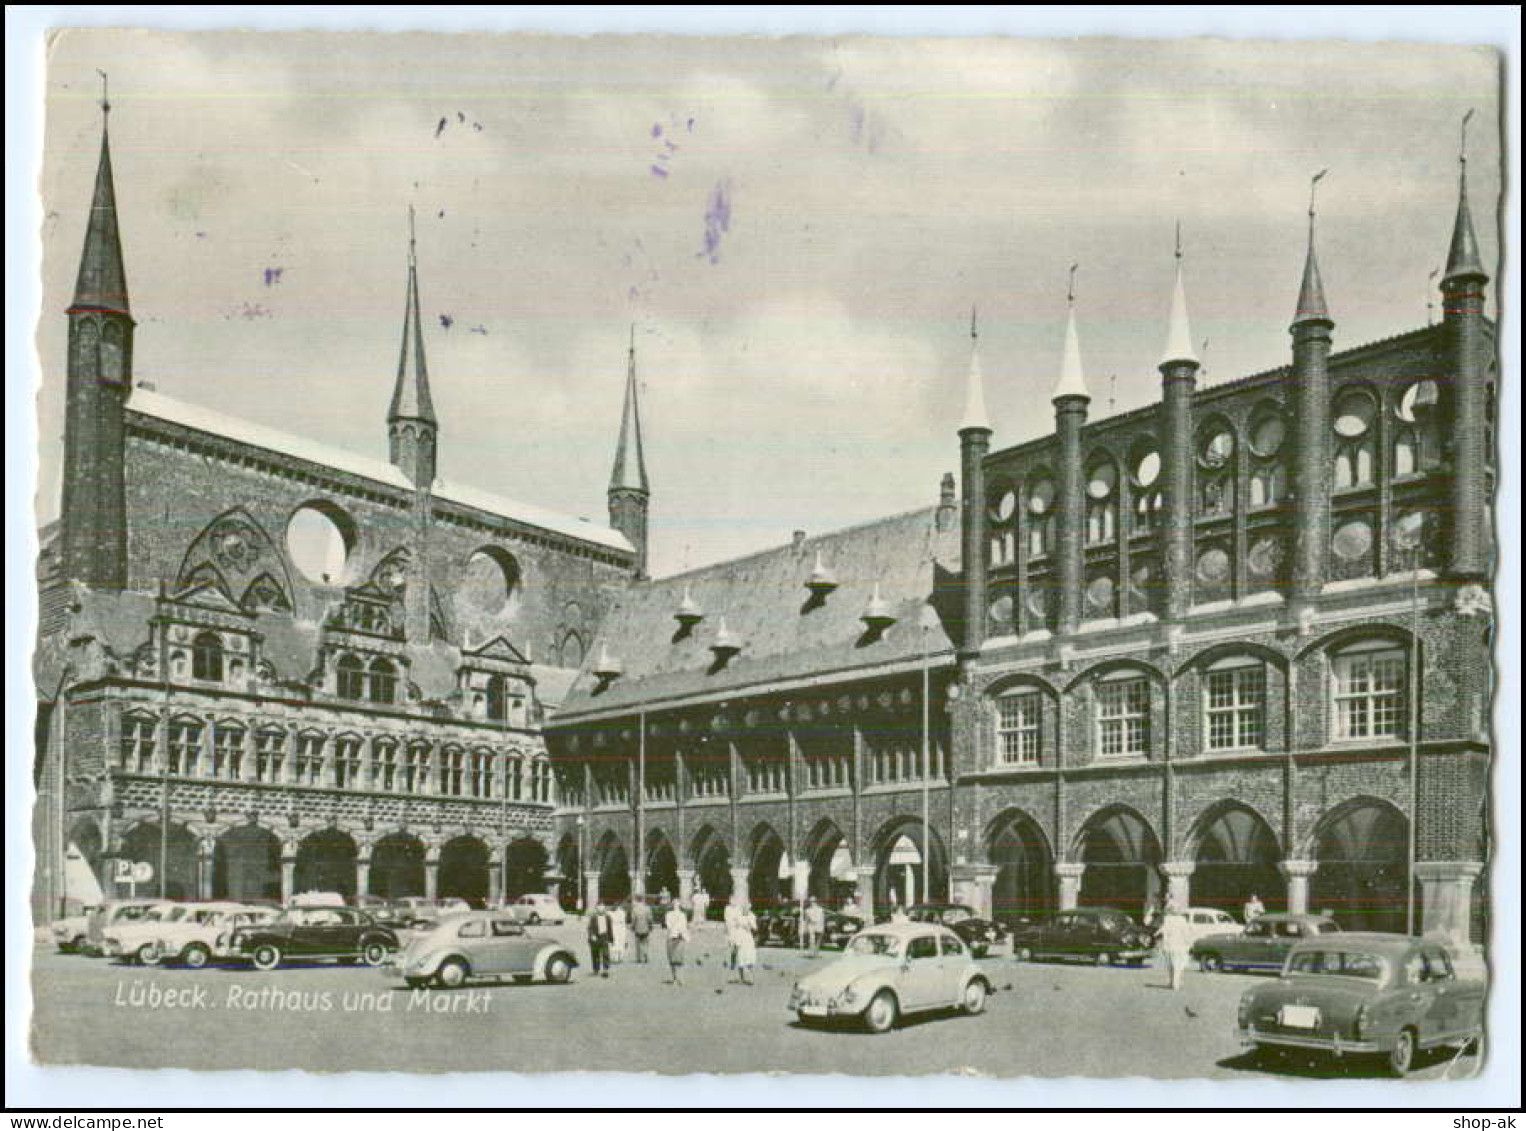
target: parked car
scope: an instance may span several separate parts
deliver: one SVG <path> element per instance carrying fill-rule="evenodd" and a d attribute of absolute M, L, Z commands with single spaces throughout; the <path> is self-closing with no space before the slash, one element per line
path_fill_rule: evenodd
<path fill-rule="evenodd" d="M 541 923 L 558 924 L 565 922 L 566 914 L 555 897 L 546 893 L 523 894 L 504 908 L 517 923 L 535 925 Z"/>
<path fill-rule="evenodd" d="M 307 891 L 293 895 L 288 902 L 288 907 L 342 907 L 347 905 L 345 898 L 340 892 Z"/>
<path fill-rule="evenodd" d="M 403 929 L 418 930 L 427 929 L 447 916 L 470 911 L 471 907 L 465 900 L 453 898 L 435 899 L 420 897 L 403 897 L 392 901 L 392 921 L 401 925 Z"/>
<path fill-rule="evenodd" d="M 1446 948 L 1438 942 L 1401 935 L 1351 932 L 1320 935 L 1298 941 L 1291 949 L 1277 982 L 1259 984 L 1242 995 L 1238 1014 L 1241 1043 L 1264 1053 L 1296 1049 L 1327 1052 L 1335 1056 L 1382 1056 L 1390 1073 L 1400 1077 L 1411 1069 L 1417 1050 L 1449 1045 L 1466 1046 L 1482 1035 L 1485 986 L 1481 981 L 1459 981 Z"/>
<path fill-rule="evenodd" d="M 262 926 L 275 921 L 282 913 L 279 908 L 256 905 L 252 905 L 246 909 L 232 912 L 221 922 L 212 942 L 212 955 L 215 960 L 226 962 L 247 961 L 248 956 L 244 954 L 238 943 L 238 933 L 240 929 Z"/>
<path fill-rule="evenodd" d="M 87 922 L 86 937 L 81 949 L 86 953 L 96 955 L 103 953 L 106 932 L 109 928 L 138 920 L 165 901 L 153 898 L 140 899 L 118 899 L 108 900 L 97 906 L 91 913 Z"/>
<path fill-rule="evenodd" d="M 1333 919 L 1318 915 L 1277 913 L 1262 915 L 1238 933 L 1211 934 L 1192 945 L 1191 955 L 1205 972 L 1252 969 L 1280 970 L 1293 946 L 1305 938 L 1338 932 L 1340 928 Z"/>
<path fill-rule="evenodd" d="M 206 966 L 218 954 L 218 939 L 240 926 L 250 926 L 274 920 L 279 914 L 278 909 L 227 902 L 206 904 L 192 909 L 185 916 L 173 921 L 159 923 L 152 940 L 154 959 L 162 963 L 179 964 L 195 969 Z"/>
<path fill-rule="evenodd" d="M 451 989 L 474 979 L 501 979 L 507 976 L 520 983 L 540 979 L 553 984 L 568 983 L 578 962 L 574 954 L 559 942 L 530 933 L 511 914 L 501 911 L 472 911 L 442 918 L 437 924 L 413 937 L 389 969 L 402 977 L 410 987 L 418 988 L 431 984 Z"/>
<path fill-rule="evenodd" d="M 981 916 L 973 909 L 966 905 L 954 903 L 920 903 L 908 908 L 908 916 L 914 922 L 936 922 L 948 927 L 962 938 L 977 958 L 985 957 L 989 950 L 1006 936 L 1006 929 L 999 923 Z"/>
<path fill-rule="evenodd" d="M 153 940 L 164 925 L 183 920 L 197 904 L 178 904 L 166 901 L 157 903 L 146 909 L 141 916 L 122 918 L 103 930 L 100 947 L 101 953 L 109 957 L 124 958 L 131 962 L 147 965 L 157 962 L 158 954 Z"/>
<path fill-rule="evenodd" d="M 1048 918 L 1016 929 L 1012 935 L 1013 956 L 1021 961 L 1044 957 L 1089 959 L 1098 965 L 1109 965 L 1115 962 L 1140 963 L 1152 953 L 1154 946 L 1152 933 L 1121 911 L 1105 908 L 1077 908 L 1056 913 Z"/>
<path fill-rule="evenodd" d="M 792 901 L 769 908 L 757 913 L 758 925 L 757 941 L 762 945 L 793 947 L 800 945 L 801 908 L 797 902 Z M 867 925 L 861 917 L 824 907 L 824 924 L 822 945 L 841 947 Z"/>
<path fill-rule="evenodd" d="M 856 1018 L 876 1034 L 891 1029 L 901 1016 L 925 1011 L 958 1008 L 971 1015 L 985 1010 L 991 986 L 966 944 L 951 929 L 936 924 L 904 923 L 870 927 L 855 935 L 840 958 L 800 980 L 793 989 L 789 1006 L 802 1024 L 844 1018 Z"/>
<path fill-rule="evenodd" d="M 90 918 L 95 909 L 94 905 L 81 908 L 79 913 L 54 920 L 49 929 L 58 951 L 64 953 L 73 953 L 82 951 L 87 943 Z"/>
<path fill-rule="evenodd" d="M 372 966 L 380 966 L 400 947 L 396 931 L 379 924 L 366 913 L 355 908 L 319 906 L 289 909 L 267 923 L 240 927 L 234 931 L 231 946 L 235 952 L 247 957 L 258 970 L 275 969 L 289 959 L 336 959 L 353 962 L 358 960 Z"/>
<path fill-rule="evenodd" d="M 1188 935 L 1192 943 L 1213 935 L 1237 935 L 1243 933 L 1245 928 L 1227 912 L 1216 908 L 1190 907 L 1184 912 L 1188 925 Z"/>

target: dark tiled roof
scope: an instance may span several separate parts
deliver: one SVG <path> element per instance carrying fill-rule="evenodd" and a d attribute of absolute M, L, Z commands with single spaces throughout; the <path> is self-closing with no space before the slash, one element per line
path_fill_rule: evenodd
<path fill-rule="evenodd" d="M 952 513 L 940 532 L 936 507 L 928 507 L 664 579 L 636 583 L 626 590 L 608 616 L 554 722 L 799 678 L 840 673 L 846 679 L 857 670 L 913 661 L 922 655 L 919 609 L 931 599 L 939 614 L 925 644 L 933 655 L 948 651 L 959 634 L 958 612 L 959 529 Z M 868 635 L 860 618 L 876 589 L 897 621 L 879 638 Z M 819 554 L 839 586 L 814 608 L 805 585 Z M 674 617 L 687 589 L 704 614 L 704 620 L 683 636 Z M 724 617 L 726 629 L 743 643 L 739 652 L 721 667 L 711 649 Z M 622 674 L 601 690 L 592 670 L 606 652 L 621 665 Z"/>

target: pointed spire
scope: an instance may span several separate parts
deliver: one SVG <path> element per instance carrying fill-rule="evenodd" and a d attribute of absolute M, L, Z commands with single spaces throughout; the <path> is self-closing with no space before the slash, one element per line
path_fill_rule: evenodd
<path fill-rule="evenodd" d="M 1487 278 L 1481 262 L 1468 202 L 1466 156 L 1466 129 L 1474 111 L 1470 109 L 1462 120 L 1462 138 L 1459 156 L 1460 173 L 1458 206 L 1444 275 L 1443 282 L 1456 278 L 1478 277 Z"/>
<path fill-rule="evenodd" d="M 99 71 L 103 82 L 101 146 L 96 179 L 74 297 L 69 313 L 88 310 L 113 312 L 130 316 L 126 279 L 120 240 L 110 153 L 108 124 L 110 104 L 106 94 L 106 75 Z"/>
<path fill-rule="evenodd" d="M 977 312 L 972 306 L 970 331 L 971 351 L 967 383 L 967 390 L 965 410 L 958 431 L 962 432 L 974 429 L 990 431 L 991 427 L 985 403 L 983 374 L 979 358 Z"/>
<path fill-rule="evenodd" d="M 1052 394 L 1052 400 L 1074 396 L 1090 399 L 1090 395 L 1086 387 L 1081 359 L 1074 304 L 1074 278 L 1079 264 L 1073 264 L 1070 269 L 1070 278 L 1067 296 L 1067 320 L 1061 374 Z"/>
<path fill-rule="evenodd" d="M 645 469 L 636 377 L 636 359 L 634 343 L 634 324 L 632 324 L 628 360 L 628 373 L 620 434 L 609 489 L 614 490 L 624 489 L 650 493 L 649 480 Z"/>
<path fill-rule="evenodd" d="M 1293 325 L 1309 322 L 1331 322 L 1316 257 L 1315 248 L 1315 193 L 1318 182 L 1327 174 L 1328 169 L 1323 169 L 1311 178 L 1310 199 L 1308 214 L 1308 241 L 1304 271 Z"/>
<path fill-rule="evenodd" d="M 1171 307 L 1167 342 L 1161 362 L 1162 367 L 1178 363 L 1200 364 L 1194 349 L 1185 296 L 1180 222 L 1177 222 L 1175 256 L 1176 264 L 1176 275 Z"/>
<path fill-rule="evenodd" d="M 438 426 L 430 393 L 422 332 L 417 276 L 416 249 L 413 205 L 409 206 L 410 237 L 409 242 L 407 295 L 400 361 L 394 393 L 388 415 L 389 422 L 404 419 L 419 420 Z"/>

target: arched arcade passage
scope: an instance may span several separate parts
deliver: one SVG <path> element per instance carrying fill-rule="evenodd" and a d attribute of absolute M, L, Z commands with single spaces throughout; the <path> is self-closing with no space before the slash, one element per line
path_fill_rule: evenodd
<path fill-rule="evenodd" d="M 357 892 L 356 877 L 357 848 L 353 838 L 338 829 L 325 829 L 310 834 L 299 843 L 294 870 L 293 894 L 312 892 L 335 892 L 347 898 L 353 898 Z"/>
<path fill-rule="evenodd" d="M 238 901 L 271 900 L 279 901 L 281 896 L 281 845 L 279 839 L 269 830 L 254 824 L 247 824 L 228 830 L 217 839 L 213 859 L 212 898 Z"/>
<path fill-rule="evenodd" d="M 410 833 L 398 832 L 379 839 L 372 848 L 368 888 L 368 894 L 386 899 L 425 896 L 425 846 L 419 838 Z"/>
<path fill-rule="evenodd" d="M 1407 926 L 1408 848 L 1408 824 L 1402 813 L 1387 803 L 1371 798 L 1345 805 L 1324 817 L 1316 828 L 1313 857 L 1318 866 L 1311 883 L 1310 912 L 1331 914 L 1345 930 L 1404 932 Z"/>
<path fill-rule="evenodd" d="M 1258 897 L 1269 913 L 1286 911 L 1286 884 L 1279 867 L 1282 854 L 1275 834 L 1260 815 L 1242 805 L 1226 803 L 1209 810 L 1200 820 L 1193 836 L 1195 865 L 1191 880 L 1192 903 L 1197 906 L 1218 908 L 1240 919 L 1246 901 L 1253 895 Z"/>
<path fill-rule="evenodd" d="M 484 906 L 488 898 L 490 853 L 487 844 L 474 836 L 459 836 L 445 843 L 441 848 L 438 865 L 436 892 L 439 898 L 456 898 L 465 900 L 475 907 Z"/>
<path fill-rule="evenodd" d="M 1057 907 L 1053 856 L 1047 839 L 1035 820 L 1021 811 L 1013 810 L 1002 814 L 992 823 L 988 840 L 988 861 L 997 868 L 992 891 L 992 916 L 1005 921 L 1042 917 Z"/>
<path fill-rule="evenodd" d="M 133 827 L 122 841 L 120 856 L 135 863 L 148 863 L 153 871 L 153 877 L 148 883 L 133 885 L 140 896 L 153 895 L 175 900 L 196 899 L 200 896 L 195 839 L 185 826 L 172 823 L 168 826 L 168 837 L 161 836 L 161 826 L 156 822 L 143 822 Z"/>

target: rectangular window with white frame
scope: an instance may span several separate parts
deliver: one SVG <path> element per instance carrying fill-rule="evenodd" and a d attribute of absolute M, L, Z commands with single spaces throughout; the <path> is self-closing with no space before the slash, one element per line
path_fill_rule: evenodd
<path fill-rule="evenodd" d="M 1143 676 L 1100 681 L 1097 685 L 1097 749 L 1101 758 L 1143 756 L 1148 751 L 1150 699 L 1149 680 Z"/>
<path fill-rule="evenodd" d="M 1265 667 L 1261 663 L 1207 671 L 1204 687 L 1206 744 L 1208 751 L 1222 751 L 1260 749 L 1264 745 L 1266 688 Z"/>
<path fill-rule="evenodd" d="M 999 763 L 1004 766 L 1035 766 L 1039 764 L 1041 748 L 1041 693 L 1037 691 L 1024 691 L 1001 696 L 997 699 L 998 749 Z"/>
<path fill-rule="evenodd" d="M 1407 690 L 1407 669 L 1406 654 L 1402 649 L 1383 647 L 1369 650 L 1349 651 L 1335 656 L 1332 662 L 1333 720 L 1333 740 L 1338 741 L 1402 738 L 1406 732 Z"/>

